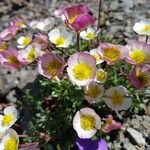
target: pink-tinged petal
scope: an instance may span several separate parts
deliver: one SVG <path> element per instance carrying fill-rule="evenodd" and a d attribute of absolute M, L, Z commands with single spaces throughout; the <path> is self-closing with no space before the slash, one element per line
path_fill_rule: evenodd
<path fill-rule="evenodd" d="M 106 133 L 110 133 L 112 130 L 116 130 L 121 128 L 121 123 L 117 122 L 114 120 L 113 119 L 112 115 L 108 115 L 107 118 L 103 118 L 104 121 L 105 119 L 105 122 L 102 127 L 102 131 Z"/>
<path fill-rule="evenodd" d="M 21 64 L 17 57 L 18 57 L 18 51 L 14 49 L 11 49 L 11 48 L 3 52 L 1 52 L 1 56 L 2 60 L 1 59 L 2 66 L 9 68 L 20 68 L 21 66 Z"/>
<path fill-rule="evenodd" d="M 18 29 L 25 28 L 26 28 L 26 26 L 24 22 L 21 18 L 17 17 L 16 17 L 12 19 L 10 23 L 11 26 L 14 26 L 18 28 Z"/>
<path fill-rule="evenodd" d="M 93 24 L 94 24 L 96 19 L 92 16 L 88 14 L 83 14 L 85 15 L 78 16 L 75 20 L 71 25 L 76 31 L 80 31 L 83 30 L 89 26 Z"/>
<path fill-rule="evenodd" d="M 65 63 L 63 59 L 58 58 L 55 54 L 48 52 L 46 53 L 42 56 L 39 58 L 38 65 L 38 70 L 40 74 L 48 78 L 53 78 L 53 77 L 62 75 L 65 65 Z M 50 71 L 47 69 L 51 69 Z"/>

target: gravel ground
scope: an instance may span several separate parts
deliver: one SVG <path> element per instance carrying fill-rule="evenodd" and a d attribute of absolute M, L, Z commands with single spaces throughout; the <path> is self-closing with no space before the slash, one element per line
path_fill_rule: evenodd
<path fill-rule="evenodd" d="M 101 14 L 101 29 L 102 33 L 106 35 L 119 40 L 124 39 L 124 43 L 133 38 L 137 38 L 137 36 L 132 30 L 132 26 L 136 20 L 143 18 L 149 17 L 150 15 L 150 0 L 104 0 L 102 7 L 103 11 Z M 60 0 L 0 0 L 0 31 L 7 27 L 10 19 L 14 16 L 21 16 L 24 20 L 29 21 L 36 18 L 42 18 L 48 16 L 53 15 L 54 9 L 62 4 L 66 4 L 78 2 L 83 2 L 83 0 L 72 0 L 68 1 Z M 117 136 L 116 140 L 109 144 L 110 149 L 115 150 L 150 150 L 150 106 L 145 106 L 144 111 L 142 115 L 135 115 L 131 118 L 127 118 L 124 124 L 122 129 Z M 17 70 L 8 70 L 4 68 L 0 68 L 0 100 L 6 96 L 7 100 L 14 101 L 16 100 L 15 96 L 16 88 L 22 89 L 29 83 L 34 81 L 37 75 L 37 71 L 31 67 L 27 67 L 19 71 Z M 98 0 L 84 0 L 89 6 L 94 14 L 96 14 L 98 9 L 97 6 Z M 150 92 L 148 89 L 147 92 Z"/>

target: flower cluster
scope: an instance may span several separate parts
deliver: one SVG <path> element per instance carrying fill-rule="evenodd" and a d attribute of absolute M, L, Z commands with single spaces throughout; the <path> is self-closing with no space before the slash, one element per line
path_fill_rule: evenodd
<path fill-rule="evenodd" d="M 115 44 L 111 43 L 101 42 L 96 45 L 89 50 L 83 51 L 79 51 L 80 43 L 80 39 L 89 41 L 89 43 L 99 36 L 99 31 L 94 29 L 96 28 L 91 25 L 94 25 L 96 19 L 90 12 L 89 8 L 85 3 L 68 7 L 63 7 L 53 15 L 60 18 L 66 24 L 66 28 L 56 27 L 55 19 L 52 17 L 39 20 L 34 20 L 28 23 L 24 23 L 22 19 L 18 18 L 13 19 L 10 23 L 10 26 L 0 33 L 0 62 L 1 66 L 9 68 L 15 68 L 17 69 L 29 65 L 37 66 L 39 74 L 50 79 L 69 79 L 71 83 L 79 87 L 83 90 L 84 98 L 90 105 L 103 101 L 108 108 L 116 112 L 129 109 L 132 104 L 131 96 L 127 88 L 122 85 L 113 86 L 109 82 L 109 86 L 105 87 L 105 83 L 107 80 L 109 75 L 106 69 L 122 61 L 127 63 L 132 67 L 131 71 L 127 73 L 127 77 L 133 86 L 137 88 L 144 88 L 150 86 L 150 44 L 139 41 L 132 41 L 124 45 Z M 79 137 L 76 142 L 76 143 L 80 149 L 86 149 L 86 147 L 94 147 L 94 145 L 100 146 L 104 150 L 108 149 L 103 139 L 95 140 L 89 139 L 95 135 L 97 131 L 101 129 L 105 133 L 109 133 L 111 130 L 120 129 L 122 124 L 113 120 L 113 116 L 109 115 L 105 118 L 102 119 L 105 122 L 102 122 L 100 117 L 93 109 L 87 107 L 79 110 L 76 113 L 73 120 L 73 127 L 76 131 Z M 11 106 L 4 109 L 4 115 L 0 115 L 0 131 L 2 134 L 1 138 L 0 149 L 6 149 L 17 150 L 19 140 L 17 133 L 13 130 L 9 128 L 14 124 L 17 119 L 17 110 Z M 150 31 L 150 24 L 144 21 L 134 25 L 133 30 L 139 34 L 145 35 L 149 35 Z M 58 50 L 64 53 L 69 50 L 69 46 L 73 45 L 74 32 L 77 32 L 77 51 L 70 56 L 67 56 L 68 60 L 66 60 L 58 54 Z M 14 42 L 16 43 L 15 47 L 9 46 L 9 42 L 18 32 L 22 35 Z M 26 33 L 20 32 L 25 28 L 29 28 L 34 31 L 32 33 L 28 31 Z M 73 32 L 68 32 L 73 29 Z"/>

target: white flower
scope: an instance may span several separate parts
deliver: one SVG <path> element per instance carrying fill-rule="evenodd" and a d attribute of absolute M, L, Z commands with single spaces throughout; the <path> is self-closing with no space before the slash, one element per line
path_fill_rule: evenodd
<path fill-rule="evenodd" d="M 58 29 L 54 29 L 52 30 L 48 33 L 49 39 L 52 43 L 56 45 L 56 47 L 61 47 L 65 48 L 69 47 L 70 43 L 71 45 L 72 39 L 72 34 L 68 32 L 67 31 L 62 29 L 63 30 Z"/>
<path fill-rule="evenodd" d="M 17 40 L 18 45 L 16 46 L 19 48 L 24 48 L 29 45 L 32 41 L 32 35 L 30 34 L 28 35 L 19 37 Z"/>
<path fill-rule="evenodd" d="M 19 53 L 18 56 L 19 61 L 26 64 L 26 63 L 30 63 L 34 61 L 37 57 L 41 55 L 42 51 L 39 49 L 41 48 L 35 47 L 32 45 L 30 45 L 28 46 L 24 49 L 18 52 Z"/>
<path fill-rule="evenodd" d="M 94 80 L 95 81 L 99 83 L 104 83 L 106 81 L 107 77 L 107 72 L 106 72 L 102 69 L 97 69 L 96 74 L 96 76 Z"/>
<path fill-rule="evenodd" d="M 0 115 L 0 133 L 4 132 L 12 126 L 17 120 L 17 111 L 15 107 L 13 106 L 9 106 L 5 108 L 4 111 L 4 115 Z"/>
<path fill-rule="evenodd" d="M 77 133 L 80 138 L 87 139 L 93 137 L 94 135 L 101 126 L 101 121 L 100 117 L 96 114 L 94 110 L 90 108 L 81 108 L 83 109 L 79 109 L 81 110 L 77 112 L 76 113 L 73 120 L 73 126 Z"/>
<path fill-rule="evenodd" d="M 84 92 L 85 96 L 84 97 L 88 102 L 93 103 L 97 102 L 103 95 L 104 93 L 104 87 L 103 86 L 98 84 L 99 83 L 93 82 L 92 82 L 84 88 Z"/>
<path fill-rule="evenodd" d="M 40 20 L 34 20 L 30 22 L 29 26 L 34 29 L 36 29 L 36 28 L 42 31 L 48 31 L 52 29 L 54 27 L 55 21 L 53 17 L 49 17 L 51 18 L 48 18 Z"/>
<path fill-rule="evenodd" d="M 93 49 L 91 50 L 90 51 L 90 55 L 92 55 L 96 60 L 96 64 L 100 64 L 104 62 L 104 60 L 102 60 L 101 56 L 97 53 L 97 49 Z"/>
<path fill-rule="evenodd" d="M 106 92 L 106 97 L 104 99 L 105 102 L 108 107 L 115 111 L 127 110 L 130 106 L 131 106 L 132 102 L 131 98 L 127 97 L 127 94 L 128 92 L 126 88 L 120 85 L 115 87 L 110 87 Z"/>
<path fill-rule="evenodd" d="M 15 130 L 11 129 L 8 130 L 2 135 L 0 143 L 0 150 L 18 150 L 19 139 L 18 135 Z"/>
<path fill-rule="evenodd" d="M 144 20 L 139 21 L 141 22 L 136 22 L 133 27 L 133 30 L 140 35 L 150 35 L 150 19 L 146 19 Z"/>
<path fill-rule="evenodd" d="M 90 27 L 85 30 L 80 32 L 80 36 L 81 38 L 86 40 L 90 40 L 97 36 L 97 34 L 95 30 Z"/>
<path fill-rule="evenodd" d="M 84 86 L 88 85 L 92 80 L 93 82 L 96 72 L 96 62 L 94 58 L 89 54 L 85 52 L 80 52 L 73 54 L 68 60 L 68 65 L 67 70 L 70 80 L 75 84 L 79 86 Z"/>

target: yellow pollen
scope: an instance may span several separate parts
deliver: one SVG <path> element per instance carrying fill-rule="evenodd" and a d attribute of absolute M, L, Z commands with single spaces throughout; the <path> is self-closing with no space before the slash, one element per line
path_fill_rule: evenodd
<path fill-rule="evenodd" d="M 16 56 L 12 55 L 13 56 L 10 56 L 7 58 L 9 63 L 12 64 L 20 65 L 20 63 Z"/>
<path fill-rule="evenodd" d="M 52 76 L 56 74 L 61 68 L 62 67 L 62 63 L 61 62 L 57 60 L 53 60 L 52 62 L 48 63 L 46 69 L 47 67 L 47 70 L 48 74 L 52 75 Z"/>
<path fill-rule="evenodd" d="M 110 98 L 113 104 L 116 105 L 121 105 L 123 103 L 123 99 L 124 97 L 121 93 L 115 92 Z"/>
<path fill-rule="evenodd" d="M 60 46 L 64 44 L 65 43 L 65 39 L 62 37 L 58 37 L 57 39 L 56 37 L 55 44 L 56 46 Z"/>
<path fill-rule="evenodd" d="M 150 25 L 146 25 L 143 30 L 146 31 L 150 31 Z"/>
<path fill-rule="evenodd" d="M 81 80 L 81 81 L 89 79 L 92 75 L 92 67 L 90 66 L 86 63 L 80 63 L 76 65 L 73 69 L 73 75 L 77 80 Z"/>
<path fill-rule="evenodd" d="M 108 125 L 112 125 L 113 123 L 113 119 L 109 118 L 107 119 L 106 120 L 106 124 Z"/>
<path fill-rule="evenodd" d="M 96 86 L 92 85 L 91 87 L 89 84 L 89 88 L 85 91 L 85 95 L 95 98 L 98 97 L 101 92 L 101 91 L 99 87 L 95 85 Z"/>
<path fill-rule="evenodd" d="M 6 115 L 3 117 L 2 124 L 4 126 L 9 126 L 12 122 L 14 120 L 14 116 L 12 115 Z"/>
<path fill-rule="evenodd" d="M 104 81 L 106 79 L 107 75 L 108 74 L 104 71 L 102 70 L 98 70 L 100 71 L 97 71 L 96 76 L 96 80 L 99 81 Z"/>
<path fill-rule="evenodd" d="M 13 138 L 15 137 L 10 137 L 6 142 L 4 146 L 4 150 L 17 150 L 17 139 Z"/>
<path fill-rule="evenodd" d="M 141 50 L 134 50 L 130 52 L 129 55 L 132 61 L 138 64 L 140 64 L 144 62 L 146 58 L 146 54 Z"/>
<path fill-rule="evenodd" d="M 86 38 L 93 39 L 95 37 L 94 33 L 90 32 L 89 31 L 86 35 Z"/>
<path fill-rule="evenodd" d="M 71 17 L 69 18 L 69 22 L 70 24 L 74 23 L 75 20 L 77 16 L 73 16 L 75 17 Z"/>
<path fill-rule="evenodd" d="M 22 42 L 22 45 L 26 46 L 30 44 L 31 42 L 31 38 L 29 37 L 25 37 Z"/>
<path fill-rule="evenodd" d="M 103 57 L 108 60 L 113 61 L 115 61 L 119 59 L 121 55 L 121 53 L 119 49 L 117 48 L 111 47 L 113 48 L 104 49 L 103 53 Z"/>
<path fill-rule="evenodd" d="M 34 59 L 35 61 L 35 59 L 37 55 L 36 50 L 33 48 L 28 52 L 27 59 L 32 62 Z"/>
<path fill-rule="evenodd" d="M 96 129 L 95 128 L 95 118 L 93 116 L 87 115 L 82 115 L 80 119 L 80 122 L 81 126 L 83 129 L 88 131 Z"/>
<path fill-rule="evenodd" d="M 101 58 L 96 52 L 95 54 L 91 54 L 96 60 L 97 61 L 101 60 Z"/>
<path fill-rule="evenodd" d="M 3 44 L 1 45 L 0 46 L 0 52 L 5 51 L 8 47 L 8 45 L 7 44 Z"/>

